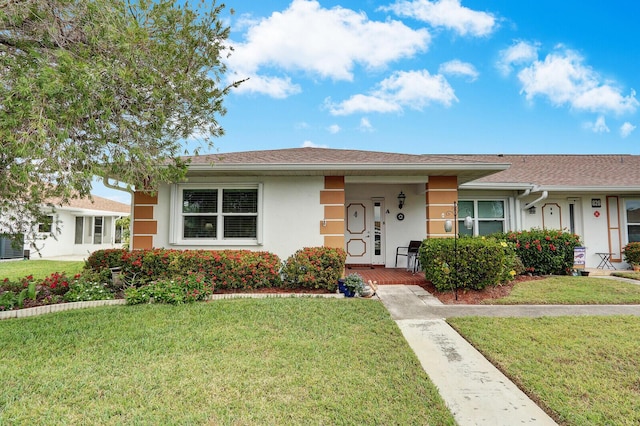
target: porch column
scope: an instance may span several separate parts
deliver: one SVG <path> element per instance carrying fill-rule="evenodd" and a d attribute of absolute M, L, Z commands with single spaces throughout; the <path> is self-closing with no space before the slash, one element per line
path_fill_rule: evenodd
<path fill-rule="evenodd" d="M 133 197 L 134 206 L 132 219 L 133 227 L 131 238 L 131 249 L 150 249 L 154 247 L 153 238 L 157 233 L 157 220 L 154 219 L 154 209 L 158 202 L 158 194 L 152 195 L 146 192 L 136 191 Z"/>
<path fill-rule="evenodd" d="M 452 233 L 446 233 L 444 229 L 445 220 L 454 220 L 453 213 L 454 204 L 458 199 L 458 189 L 457 176 L 430 176 L 426 188 L 426 231 L 428 238 L 444 238 L 451 237 Z M 457 227 L 457 223 L 453 226 Z M 441 216 L 445 214 L 444 218 Z"/>
<path fill-rule="evenodd" d="M 320 234 L 324 236 L 324 247 L 340 248 L 344 249 L 345 245 L 344 228 L 345 202 L 345 183 L 344 176 L 325 176 L 324 185 L 324 189 L 320 191 L 320 204 L 324 206 L 324 218 L 320 222 Z"/>

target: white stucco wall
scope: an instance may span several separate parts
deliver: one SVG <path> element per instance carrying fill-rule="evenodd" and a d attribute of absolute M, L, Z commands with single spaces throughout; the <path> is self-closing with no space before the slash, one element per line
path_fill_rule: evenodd
<path fill-rule="evenodd" d="M 52 231 L 55 232 L 56 226 L 61 229 L 55 238 L 48 233 L 40 233 L 36 242 L 39 253 L 26 243 L 24 248 L 31 251 L 31 257 L 35 259 L 40 257 L 45 259 L 63 256 L 69 256 L 88 257 L 93 251 L 101 249 L 117 248 L 121 248 L 122 244 L 114 244 L 115 230 L 115 222 L 118 216 L 109 216 L 114 213 L 108 212 L 93 211 L 83 210 L 82 212 L 59 209 L 51 214 L 58 223 L 52 225 Z M 77 216 L 103 216 L 105 219 L 105 230 L 102 244 L 91 244 L 87 243 L 79 244 L 75 244 L 75 221 Z M 108 221 L 108 230 L 106 229 Z"/>
<path fill-rule="evenodd" d="M 268 251 L 278 255 L 283 261 L 300 248 L 312 246 L 323 246 L 324 239 L 320 232 L 320 222 L 323 218 L 324 209 L 320 202 L 320 192 L 324 187 L 324 176 L 301 176 L 293 178 L 278 177 L 242 178 L 191 178 L 188 184 L 209 183 L 222 185 L 243 183 L 252 184 L 262 183 L 262 208 L 261 212 L 262 228 L 261 244 L 256 243 L 240 245 L 232 242 L 217 242 L 213 244 L 205 244 L 191 245 L 170 243 L 170 220 L 173 220 L 171 209 L 171 186 L 167 185 L 161 187 L 158 193 L 158 204 L 154 210 L 154 219 L 158 221 L 158 233 L 154 239 L 154 246 L 179 249 L 244 249 L 256 251 Z"/>

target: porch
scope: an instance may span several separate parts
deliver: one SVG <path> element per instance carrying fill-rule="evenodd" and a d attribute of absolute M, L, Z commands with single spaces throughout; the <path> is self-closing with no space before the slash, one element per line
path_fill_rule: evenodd
<path fill-rule="evenodd" d="M 345 270 L 345 274 L 357 273 L 364 279 L 365 283 L 370 281 L 385 285 L 392 284 L 415 285 L 420 285 L 426 283 L 423 273 L 419 272 L 415 273 L 408 271 L 404 268 L 385 268 L 384 266 L 358 265 L 346 265 Z"/>

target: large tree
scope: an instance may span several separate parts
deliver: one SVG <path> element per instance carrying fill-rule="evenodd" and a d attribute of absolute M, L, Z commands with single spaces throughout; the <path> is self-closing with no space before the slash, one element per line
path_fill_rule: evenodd
<path fill-rule="evenodd" d="M 195 6 L 177 0 L 0 0 L 0 185 L 0 233 L 13 233 L 27 230 L 31 222 L 39 220 L 39 207 L 54 197 L 65 201 L 75 197 L 88 197 L 95 175 L 110 178 L 122 183 L 149 186 L 152 191 L 159 182 L 179 180 L 185 173 L 185 164 L 178 159 L 183 152 L 181 141 L 195 134 L 200 136 L 200 147 L 211 148 L 213 138 L 223 134 L 216 118 L 226 112 L 221 102 L 232 86 L 220 84 L 226 67 L 222 61 L 230 52 L 226 44 L 229 31 L 219 17 L 225 6 L 214 1 L 202 2 Z"/>

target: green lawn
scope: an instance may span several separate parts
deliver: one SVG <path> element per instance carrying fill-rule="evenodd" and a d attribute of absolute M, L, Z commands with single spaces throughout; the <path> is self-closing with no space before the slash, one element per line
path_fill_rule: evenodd
<path fill-rule="evenodd" d="M 0 322 L 0 424 L 150 424 L 387 424 L 454 425 L 454 420 L 387 311 L 379 301 L 301 298 L 273 299 L 234 299 L 180 306 L 152 305 L 96 308 Z"/>
<path fill-rule="evenodd" d="M 569 425 L 640 425 L 640 346 L 637 341 L 640 334 L 640 317 L 617 316 L 609 317 L 500 318 L 452 318 L 447 321 L 508 376 L 536 400 L 553 411 L 558 422 Z"/>
<path fill-rule="evenodd" d="M 510 295 L 500 299 L 490 300 L 485 303 L 498 304 L 640 304 L 640 285 L 632 284 L 609 279 L 601 278 L 562 276 L 555 276 L 542 280 L 536 280 L 517 283 L 512 290 Z"/>
<path fill-rule="evenodd" d="M 0 281 L 7 277 L 14 282 L 26 276 L 31 275 L 36 279 L 42 279 L 54 272 L 66 272 L 68 276 L 72 276 L 81 271 L 84 266 L 84 261 L 57 261 L 36 259 L 38 260 L 27 260 L 5 261 L 0 262 Z"/>

